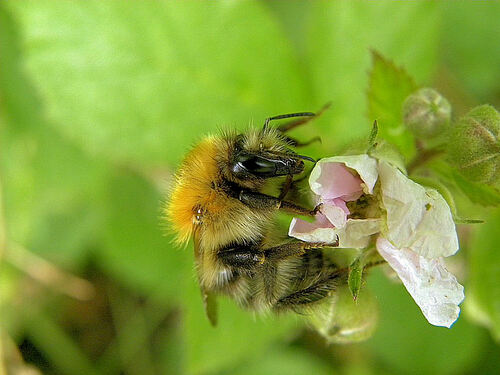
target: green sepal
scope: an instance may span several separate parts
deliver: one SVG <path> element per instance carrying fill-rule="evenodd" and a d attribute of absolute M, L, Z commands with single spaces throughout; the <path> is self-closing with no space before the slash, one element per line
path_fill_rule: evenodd
<path fill-rule="evenodd" d="M 371 132 L 368 141 L 369 147 L 368 151 L 369 150 L 377 144 L 375 143 L 378 133 L 379 129 L 378 128 L 378 123 L 376 119 L 373 123 Z"/>
<path fill-rule="evenodd" d="M 362 284 L 362 280 L 364 265 L 364 257 L 362 253 L 349 267 L 348 283 L 349 289 L 354 300 L 357 300 L 357 298 L 361 289 Z"/>
<path fill-rule="evenodd" d="M 394 166 L 406 174 L 405 160 L 403 156 L 395 146 L 384 140 L 382 140 L 375 143 L 368 151 L 368 155 L 376 159 L 381 161 L 385 161 Z"/>
<path fill-rule="evenodd" d="M 460 173 L 466 180 L 476 183 L 485 184 L 493 187 L 500 188 L 500 113 L 493 107 L 489 105 L 482 105 L 472 109 L 454 125 L 449 138 L 448 147 L 448 160 Z"/>

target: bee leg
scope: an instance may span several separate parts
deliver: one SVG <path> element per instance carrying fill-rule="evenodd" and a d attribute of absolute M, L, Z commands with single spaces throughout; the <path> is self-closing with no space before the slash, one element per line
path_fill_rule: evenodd
<path fill-rule="evenodd" d="M 285 211 L 294 214 L 314 217 L 321 209 L 321 205 L 316 206 L 313 210 L 308 209 L 295 204 L 291 202 L 285 201 L 278 198 L 263 194 L 249 191 L 242 190 L 239 195 L 239 200 L 243 203 L 252 208 L 259 209 L 277 209 Z"/>
<path fill-rule="evenodd" d="M 306 288 L 299 290 L 279 299 L 274 305 L 274 309 L 279 311 L 282 310 L 291 309 L 300 312 L 301 308 L 305 307 L 309 304 L 316 302 L 330 295 L 342 281 L 341 279 L 346 277 L 347 273 L 343 270 L 338 269 L 326 277 L 317 281 Z"/>
<path fill-rule="evenodd" d="M 220 260 L 227 266 L 243 269 L 252 269 L 257 266 L 265 263 L 276 262 L 287 257 L 303 255 L 307 250 L 314 249 L 319 249 L 327 247 L 334 247 L 338 246 L 338 238 L 336 242 L 332 244 L 320 243 L 313 243 L 298 241 L 288 243 L 262 250 L 255 247 L 244 246 L 226 249 L 219 251 L 217 255 Z"/>
<path fill-rule="evenodd" d="M 309 196 L 305 197 L 301 194 L 299 186 L 303 181 L 308 179 L 312 170 L 312 169 L 305 173 L 300 177 L 294 180 L 292 175 L 291 179 L 288 175 L 287 178 L 281 187 L 280 192 L 279 199 L 282 200 L 290 194 L 295 197 L 294 201 L 301 201 L 308 200 Z M 309 191 L 308 189 L 305 190 Z"/>
<path fill-rule="evenodd" d="M 265 254 L 257 249 L 259 248 L 242 245 L 241 247 L 237 247 L 226 249 L 219 251 L 217 255 L 221 262 L 228 266 L 236 268 L 245 269 L 251 269 L 260 264 L 264 263 L 265 259 Z"/>
<path fill-rule="evenodd" d="M 308 242 L 296 241 L 265 249 L 264 254 L 266 261 L 273 261 L 285 258 L 292 256 L 303 255 L 308 250 L 317 249 L 321 249 L 327 247 L 334 247 L 338 246 L 338 237 L 336 242 L 330 244 L 326 243 L 314 242 Z"/>
<path fill-rule="evenodd" d="M 293 181 L 293 177 L 292 175 L 288 175 L 281 189 L 281 190 L 280 194 L 278 198 L 279 200 L 283 200 L 289 191 L 292 185 Z"/>
<path fill-rule="evenodd" d="M 320 212 L 321 208 L 322 208 L 323 204 L 318 204 L 313 210 L 309 210 L 290 202 L 284 201 L 282 201 L 280 206 L 279 209 L 283 210 L 289 213 L 300 215 L 315 217 L 318 212 Z"/>
<path fill-rule="evenodd" d="M 294 185 L 295 184 L 303 181 L 309 178 L 311 171 L 310 169 L 306 174 L 303 174 L 305 175 L 297 179 L 293 180 Z"/>

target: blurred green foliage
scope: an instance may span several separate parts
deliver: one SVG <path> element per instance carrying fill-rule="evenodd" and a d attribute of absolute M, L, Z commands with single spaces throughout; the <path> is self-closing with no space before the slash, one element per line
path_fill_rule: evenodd
<path fill-rule="evenodd" d="M 389 84 L 406 79 L 405 75 L 369 85 L 370 48 L 403 66 L 418 84 L 437 87 L 451 102 L 458 116 L 480 102 L 500 105 L 499 2 L 243 1 L 199 2 L 161 1 L 7 1 L 0 3 L 0 235 L 2 263 L 0 267 L 3 366 L 25 366 L 14 354 L 18 345 L 26 361 L 35 363 L 44 373 L 53 374 L 308 374 L 417 374 L 498 373 L 499 365 L 500 290 L 498 251 L 499 211 L 469 204 L 459 193 L 457 204 L 460 216 L 486 219 L 486 225 L 460 227 L 462 249 L 453 266 L 466 288 L 465 312 L 451 330 L 429 326 L 401 285 L 392 283 L 379 271 L 374 272 L 367 283 L 380 304 L 380 324 L 374 337 L 364 344 L 327 346 L 304 327 L 301 319 L 290 316 L 258 318 L 239 310 L 231 300 L 221 303 L 219 327 L 212 329 L 205 318 L 193 269 L 191 249 L 176 249 L 161 222 L 161 203 L 175 167 L 191 144 L 205 134 L 227 126 L 242 129 L 274 114 L 317 109 L 330 100 L 333 108 L 306 129 L 297 129 L 297 137 L 320 134 L 324 143 L 307 149 L 312 156 L 332 155 L 369 134 L 374 114 L 388 103 L 393 107 L 411 91 L 394 94 Z M 57 283 L 71 285 L 70 273 L 91 280 L 95 297 L 82 301 L 58 293 Z M 391 125 L 380 132 L 396 140 L 398 119 L 379 119 Z M 50 261 L 56 276 L 39 273 L 41 259 Z M 398 145 L 406 158 L 413 155 L 411 137 Z M 17 245 L 28 249 L 32 257 L 17 259 L 14 253 Z M 367 104 L 366 93 L 375 89 L 379 101 Z"/>

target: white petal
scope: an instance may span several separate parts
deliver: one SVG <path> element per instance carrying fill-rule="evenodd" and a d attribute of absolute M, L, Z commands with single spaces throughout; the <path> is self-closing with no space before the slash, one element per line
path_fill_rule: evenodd
<path fill-rule="evenodd" d="M 458 283 L 456 279 L 445 267 L 443 258 L 427 259 L 408 249 L 397 249 L 387 240 L 380 237 L 377 241 L 377 248 L 379 252 L 383 257 L 396 272 L 408 291 L 422 311 L 427 320 L 432 324 L 438 326 L 450 327 L 458 318 L 460 311 L 459 305 L 464 299 L 464 287 Z"/>
<path fill-rule="evenodd" d="M 380 232 L 380 227 L 381 219 L 348 219 L 346 225 L 342 228 L 337 229 L 336 231 L 339 237 L 339 248 L 352 248 L 359 249 L 366 248 L 370 244 L 371 236 L 376 233 Z"/>
<path fill-rule="evenodd" d="M 372 194 L 376 182 L 378 177 L 376 160 L 365 154 L 355 155 L 337 156 L 321 159 L 318 162 L 311 172 L 309 180 L 310 187 L 316 194 L 320 195 L 321 185 L 317 182 L 321 174 L 321 165 L 325 163 L 344 163 L 347 167 L 356 171 L 364 183 L 366 189 L 366 193 Z"/>
<path fill-rule="evenodd" d="M 379 162 L 379 172 L 382 195 L 382 202 L 387 213 L 387 233 L 384 233 L 385 237 L 398 248 L 408 248 L 427 258 L 436 258 L 442 256 L 449 256 L 455 253 L 459 248 L 456 230 L 450 209 L 443 197 L 436 191 L 432 189 L 426 189 L 408 178 L 396 168 L 385 162 Z"/>

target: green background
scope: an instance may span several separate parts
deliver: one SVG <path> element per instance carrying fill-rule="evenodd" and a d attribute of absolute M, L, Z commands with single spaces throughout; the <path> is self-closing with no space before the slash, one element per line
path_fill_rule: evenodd
<path fill-rule="evenodd" d="M 369 134 L 372 120 L 366 97 L 372 48 L 406 69 L 419 85 L 436 87 L 452 102 L 455 118 L 481 102 L 500 106 L 500 2 L 286 1 L 188 1 L 4 1 L 0 3 L 0 215 L 2 368 L 16 369 L 28 364 L 47 374 L 490 374 L 500 371 L 500 293 L 499 241 L 500 211 L 457 200 L 461 216 L 486 219 L 486 224 L 459 227 L 462 249 L 449 265 L 467 289 L 461 317 L 451 330 L 429 325 L 402 286 L 389 280 L 382 270 L 373 271 L 366 282 L 380 304 L 380 322 L 374 338 L 360 344 L 328 346 L 297 317 L 263 318 L 239 310 L 232 301 L 221 301 L 219 327 L 211 328 L 204 315 L 194 272 L 191 248 L 175 248 L 161 218 L 161 207 L 173 172 L 187 149 L 204 135 L 228 127 L 245 128 L 275 114 L 318 109 L 330 100 L 333 107 L 310 126 L 294 131 L 297 138 L 320 134 L 323 142 L 308 148 L 313 156 L 330 156 Z M 71 280 L 71 274 L 91 281 L 94 297 L 78 301 L 88 286 Z"/>

